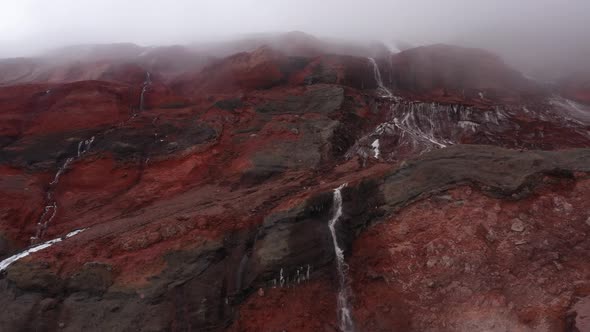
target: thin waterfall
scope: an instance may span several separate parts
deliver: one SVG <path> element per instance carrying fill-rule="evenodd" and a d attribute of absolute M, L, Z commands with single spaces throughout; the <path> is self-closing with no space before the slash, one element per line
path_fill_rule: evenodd
<path fill-rule="evenodd" d="M 56 173 L 52 182 L 50 182 L 50 185 L 56 185 L 59 181 L 60 178 L 63 173 L 67 168 L 74 158 L 70 157 L 68 158 L 67 158 L 63 165 L 58 169 L 57 173 Z"/>
<path fill-rule="evenodd" d="M 140 99 L 139 110 L 140 112 L 144 110 L 144 98 L 146 91 L 147 93 L 148 88 L 151 84 L 151 76 L 150 72 L 146 72 L 146 78 L 143 84 L 143 87 L 140 95 Z"/>
<path fill-rule="evenodd" d="M 339 323 L 339 328 L 341 332 L 354 332 L 354 326 L 351 315 L 351 310 L 348 303 L 350 292 L 348 277 L 347 275 L 348 267 L 344 259 L 344 253 L 338 243 L 335 227 L 342 214 L 342 198 L 341 191 L 347 184 L 345 183 L 334 190 L 333 200 L 334 214 L 328 225 L 330 230 L 333 242 L 336 259 L 339 282 L 339 289 L 337 301 L 337 311 Z"/>
<path fill-rule="evenodd" d="M 89 139 L 83 140 L 78 143 L 76 156 L 67 158 L 63 164 L 59 168 L 54 176 L 53 180 L 49 184 L 49 188 L 46 193 L 44 210 L 37 222 L 35 235 L 30 237 L 30 241 L 32 245 L 39 243 L 45 235 L 47 229 L 57 215 L 58 205 L 57 200 L 53 197 L 53 193 L 60 180 L 61 176 L 66 172 L 70 164 L 81 157 L 89 151 L 95 139 L 95 135 Z"/>
<path fill-rule="evenodd" d="M 399 160 L 411 155 L 418 154 L 435 149 L 443 148 L 460 143 L 462 138 L 466 135 L 472 135 L 487 128 L 493 130 L 498 127 L 507 128 L 515 127 L 507 122 L 503 110 L 476 110 L 468 106 L 452 105 L 444 105 L 433 103 L 409 102 L 396 102 L 391 104 L 386 120 L 375 127 L 374 130 L 359 138 L 344 156 L 348 159 L 358 156 L 365 159 L 370 156 L 384 161 Z"/>
<path fill-rule="evenodd" d="M 419 123 L 416 122 L 416 113 L 411 112 L 406 114 L 402 119 L 394 118 L 393 121 L 395 126 L 402 131 L 407 133 L 415 138 L 415 139 L 425 141 L 435 145 L 439 148 L 444 148 L 448 146 L 440 142 L 435 137 L 434 131 L 436 128 L 436 123 L 429 117 L 424 118 L 427 124 L 426 128 L 421 128 Z"/>
<path fill-rule="evenodd" d="M 393 95 L 390 90 L 385 87 L 383 83 L 380 71 L 378 66 L 374 58 L 368 58 L 368 59 L 372 66 L 373 67 L 374 77 L 378 87 L 377 91 L 381 94 L 382 97 L 389 98 L 393 98 Z"/>

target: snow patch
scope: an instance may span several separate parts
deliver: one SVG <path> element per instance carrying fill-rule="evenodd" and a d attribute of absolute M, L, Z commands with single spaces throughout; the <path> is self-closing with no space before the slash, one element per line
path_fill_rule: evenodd
<path fill-rule="evenodd" d="M 463 129 L 469 129 L 475 132 L 477 127 L 479 126 L 479 124 L 471 121 L 465 120 L 463 120 L 458 122 L 458 126 Z"/>
<path fill-rule="evenodd" d="M 5 270 L 9 266 L 15 262 L 25 257 L 26 257 L 32 253 L 37 252 L 52 246 L 56 243 L 63 241 L 65 239 L 70 238 L 86 230 L 87 229 L 80 229 L 71 232 L 62 237 L 47 241 L 38 245 L 29 248 L 19 253 L 7 258 L 0 262 L 0 272 Z"/>
<path fill-rule="evenodd" d="M 374 153 L 374 157 L 375 159 L 379 159 L 380 155 L 380 151 L 379 146 L 380 148 L 380 143 L 379 139 L 377 139 L 370 145 L 373 147 Z"/>

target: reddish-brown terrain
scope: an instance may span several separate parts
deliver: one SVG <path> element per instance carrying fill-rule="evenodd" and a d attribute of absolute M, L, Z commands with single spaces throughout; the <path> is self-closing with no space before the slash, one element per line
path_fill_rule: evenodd
<path fill-rule="evenodd" d="M 581 72 L 564 79 L 561 83 L 561 93 L 568 98 L 572 99 L 575 101 L 586 104 L 590 104 L 590 72 Z"/>
<path fill-rule="evenodd" d="M 550 88 L 531 82 L 486 51 L 440 45 L 426 46 L 391 55 L 383 49 L 331 44 L 300 33 L 291 33 L 262 45 L 252 41 L 229 56 L 216 57 L 202 49 L 178 47 L 145 49 L 131 44 L 72 48 L 44 58 L 0 60 L 0 307 L 0 331 L 478 331 L 589 331 L 590 307 L 590 111 L 582 88 Z M 350 319 L 342 323 L 343 309 L 350 310 Z"/>

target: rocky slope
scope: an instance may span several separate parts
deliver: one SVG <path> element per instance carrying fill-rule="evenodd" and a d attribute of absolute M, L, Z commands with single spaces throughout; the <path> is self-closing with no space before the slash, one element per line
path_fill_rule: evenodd
<path fill-rule="evenodd" d="M 291 49 L 278 42 L 216 60 L 176 49 L 141 51 L 127 44 L 118 51 L 71 52 L 77 59 L 43 66 L 51 75 L 22 74 L 35 60 L 3 60 L 0 93 L 0 304 L 0 326 L 9 331 L 164 331 L 474 331 L 585 331 L 590 313 L 590 213 L 590 111 L 582 99 L 530 82 L 488 52 L 440 45 L 411 49 L 394 55 L 366 50 L 365 56 L 327 54 L 317 40 L 290 33 Z"/>
<path fill-rule="evenodd" d="M 564 96 L 580 103 L 583 103 L 587 105 L 590 104 L 590 72 L 580 72 L 564 79 L 560 82 L 561 92 Z"/>

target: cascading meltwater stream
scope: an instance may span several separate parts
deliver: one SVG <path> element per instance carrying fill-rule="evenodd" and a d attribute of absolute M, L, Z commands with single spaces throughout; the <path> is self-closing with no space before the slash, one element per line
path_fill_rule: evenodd
<path fill-rule="evenodd" d="M 49 184 L 49 188 L 46 193 L 45 204 L 45 208 L 38 221 L 36 227 L 35 235 L 30 237 L 31 247 L 0 262 L 0 272 L 4 270 L 12 263 L 34 252 L 42 250 L 62 240 L 76 235 L 84 230 L 84 229 L 71 232 L 62 238 L 59 238 L 41 243 L 49 226 L 57 214 L 58 204 L 57 200 L 53 197 L 53 193 L 63 173 L 66 172 L 71 163 L 85 155 L 90 150 L 95 139 L 95 135 L 90 138 L 79 142 L 77 146 L 76 156 L 67 158 L 63 164 L 59 168 L 54 176 L 53 180 Z M 146 72 L 146 78 L 144 82 L 140 97 L 140 111 L 144 110 L 144 96 L 151 82 L 151 76 L 149 72 Z M 130 119 L 137 115 L 135 112 Z M 47 89 L 47 93 L 51 92 Z"/>
<path fill-rule="evenodd" d="M 357 155 L 366 160 L 370 156 L 376 159 L 387 160 L 399 160 L 409 155 L 422 153 L 436 149 L 441 149 L 461 142 L 462 137 L 472 135 L 478 131 L 501 130 L 505 128 L 517 128 L 508 121 L 508 111 L 499 108 L 476 111 L 473 107 L 456 105 L 444 105 L 435 103 L 413 102 L 398 102 L 391 103 L 391 105 L 385 121 L 376 126 L 374 130 L 359 138 L 346 154 L 346 158 L 350 159 Z"/>
<path fill-rule="evenodd" d="M 44 210 L 38 220 L 35 235 L 30 238 L 31 245 L 37 244 L 42 240 L 48 227 L 56 216 L 58 207 L 57 201 L 53 198 L 53 193 L 62 175 L 73 161 L 81 157 L 89 151 L 95 139 L 93 135 L 90 139 L 82 140 L 78 144 L 76 157 L 68 157 L 56 173 L 53 180 L 49 184 L 49 188 L 46 193 L 45 206 Z"/>
<path fill-rule="evenodd" d="M 376 83 L 377 83 L 378 87 L 377 91 L 379 91 L 380 92 L 382 97 L 389 98 L 393 98 L 393 95 L 391 91 L 384 86 L 379 68 L 374 58 L 369 57 L 368 59 L 372 66 Z"/>
<path fill-rule="evenodd" d="M 144 110 L 144 96 L 148 88 L 151 84 L 151 76 L 150 72 L 146 72 L 146 78 L 143 84 L 143 87 L 140 95 L 140 99 L 139 110 L 140 112 Z"/>
<path fill-rule="evenodd" d="M 143 112 L 145 107 L 145 96 L 148 91 L 149 85 L 150 87 L 152 83 L 151 78 L 151 73 L 148 71 L 146 71 L 146 77 L 144 83 L 143 81 L 142 90 L 140 95 L 139 106 L 139 112 Z M 163 139 L 158 132 L 156 122 L 159 118 L 159 116 L 152 117 L 152 126 L 154 129 L 154 138 L 156 142 L 163 143 L 165 140 L 165 135 Z M 149 156 L 144 156 L 143 161 L 143 165 L 148 165 L 150 159 Z M 134 118 L 139 114 L 136 111 L 128 121 L 132 120 Z"/>
<path fill-rule="evenodd" d="M 337 303 L 337 311 L 339 323 L 339 328 L 341 332 L 354 332 L 354 326 L 351 315 L 351 310 L 348 303 L 350 292 L 348 276 L 347 277 L 348 266 L 344 259 L 344 251 L 339 247 L 335 226 L 342 214 L 342 197 L 341 190 L 347 185 L 346 183 L 335 189 L 334 188 L 333 200 L 334 214 L 328 225 L 330 230 L 333 242 L 336 259 L 339 282 L 339 289 Z"/>

